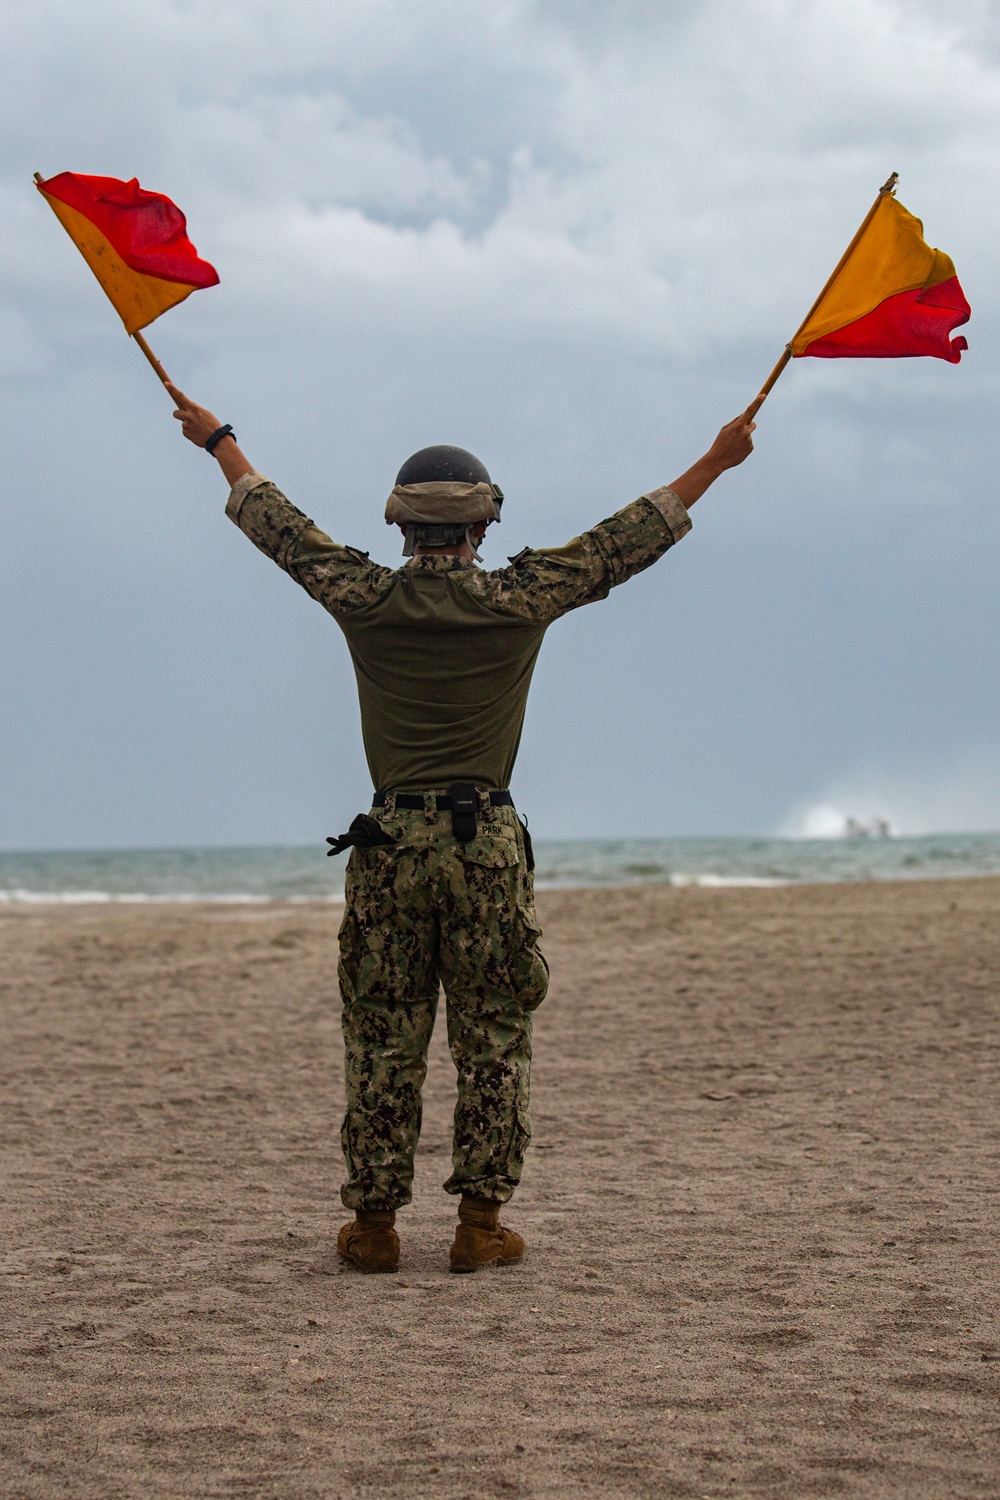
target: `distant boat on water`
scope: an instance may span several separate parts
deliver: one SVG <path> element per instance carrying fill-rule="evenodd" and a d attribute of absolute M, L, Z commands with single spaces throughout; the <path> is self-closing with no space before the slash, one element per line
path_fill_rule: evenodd
<path fill-rule="evenodd" d="M 844 837 L 851 839 L 885 839 L 894 837 L 895 833 L 889 820 L 880 816 L 874 816 L 868 823 L 853 816 L 847 816 L 844 821 Z"/>

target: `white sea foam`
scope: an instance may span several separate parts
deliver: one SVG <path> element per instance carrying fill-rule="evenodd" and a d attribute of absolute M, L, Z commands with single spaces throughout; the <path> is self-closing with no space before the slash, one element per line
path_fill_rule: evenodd
<path fill-rule="evenodd" d="M 915 879 L 1000 874 L 1000 834 L 953 834 L 917 837 L 636 839 L 563 841 L 535 840 L 537 888 L 614 887 L 653 883 L 706 888 L 773 887 L 794 883 Z M 327 863 L 323 849 L 304 847 L 75 851 L 0 852 L 0 905 L 218 904 L 224 906 L 259 906 L 267 903 L 336 905 L 343 902 L 344 858 Z"/>
<path fill-rule="evenodd" d="M 329 904 L 343 904 L 344 897 L 338 894 L 317 896 L 292 895 L 285 897 L 247 893 L 204 893 L 180 892 L 158 893 L 128 892 L 123 893 L 85 890 L 55 891 L 38 891 L 23 889 L 0 890 L 0 904 L 54 904 L 75 905 L 98 904 L 206 904 L 251 905 L 272 903 L 276 901 L 291 904 L 322 902 Z"/>
<path fill-rule="evenodd" d="M 878 834 L 877 819 L 888 820 L 892 832 L 914 837 L 930 836 L 936 833 L 983 832 L 1000 828 L 1000 746 L 972 747 L 934 763 L 903 770 L 874 766 L 852 770 L 831 781 L 814 801 L 791 808 L 780 829 L 782 836 L 809 839 L 850 837 L 858 831 Z"/>

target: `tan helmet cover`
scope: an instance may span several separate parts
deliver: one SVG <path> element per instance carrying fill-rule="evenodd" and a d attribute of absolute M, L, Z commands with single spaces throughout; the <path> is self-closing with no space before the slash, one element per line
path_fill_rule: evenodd
<path fill-rule="evenodd" d="M 492 485 L 484 482 L 475 484 L 453 481 L 435 481 L 408 485 L 396 485 L 386 503 L 385 520 L 388 525 L 467 525 L 500 519 Z"/>

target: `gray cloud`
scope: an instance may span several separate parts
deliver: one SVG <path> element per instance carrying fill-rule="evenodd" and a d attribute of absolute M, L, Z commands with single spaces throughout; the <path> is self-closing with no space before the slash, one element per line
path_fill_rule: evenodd
<path fill-rule="evenodd" d="M 543 831 L 717 831 L 778 826 L 789 808 L 860 764 L 912 764 L 915 744 L 940 761 L 999 743 L 992 597 L 1000 544 L 993 503 L 1000 76 L 991 6 L 848 0 L 699 3 L 426 3 L 61 4 L 12 6 L 2 82 L 0 373 L 9 486 L 4 498 L 5 701 L 16 707 L 0 737 L 9 801 L 0 810 L 2 844 L 305 838 L 365 793 L 351 687 L 336 629 L 228 526 L 212 467 L 178 444 L 168 407 L 29 179 L 33 168 L 130 174 L 176 198 L 223 282 L 157 322 L 148 335 L 181 382 L 228 417 L 256 461 L 333 532 L 392 557 L 378 505 L 402 455 L 427 441 L 465 441 L 499 471 L 513 502 L 489 556 L 565 536 L 685 466 L 758 385 L 890 168 L 902 172 L 901 197 L 954 259 L 976 312 L 965 362 L 802 362 L 787 373 L 762 416 L 758 455 L 696 510 L 696 534 L 649 576 L 552 632 L 517 777 Z M 635 788 L 664 787 L 649 815 Z"/>

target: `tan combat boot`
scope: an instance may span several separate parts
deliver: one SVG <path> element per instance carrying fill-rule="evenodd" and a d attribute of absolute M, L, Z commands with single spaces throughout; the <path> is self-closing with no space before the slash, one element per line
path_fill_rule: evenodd
<path fill-rule="evenodd" d="M 360 1271 L 374 1273 L 394 1272 L 398 1269 L 399 1253 L 399 1239 L 394 1227 L 395 1211 L 371 1211 L 357 1210 L 355 1221 L 343 1225 L 338 1233 L 337 1248 L 342 1258 Z"/>
<path fill-rule="evenodd" d="M 503 1266 L 516 1264 L 524 1256 L 525 1242 L 519 1234 L 498 1224 L 500 1204 L 495 1201 L 463 1195 L 459 1208 L 459 1223 L 450 1254 L 450 1267 L 453 1272 L 471 1272 L 484 1267 L 495 1265 Z"/>

